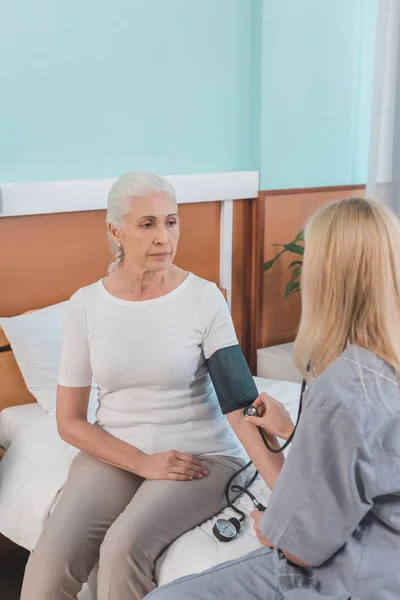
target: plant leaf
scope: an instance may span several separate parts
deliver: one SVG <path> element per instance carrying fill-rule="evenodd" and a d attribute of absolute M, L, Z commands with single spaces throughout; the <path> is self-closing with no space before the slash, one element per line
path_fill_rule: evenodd
<path fill-rule="evenodd" d="M 293 274 L 290 280 L 287 284 L 286 286 L 285 293 L 286 298 L 288 298 L 292 291 L 293 286 L 296 281 L 296 280 Z"/>
<path fill-rule="evenodd" d="M 294 241 L 295 242 L 304 241 L 304 230 L 300 231 L 298 235 L 296 237 Z"/>
<path fill-rule="evenodd" d="M 302 261 L 294 261 L 289 265 L 288 269 L 292 268 L 293 267 L 298 265 L 302 265 Z"/>
<path fill-rule="evenodd" d="M 293 273 L 293 279 L 298 278 L 301 276 L 302 267 L 301 266 L 297 266 Z"/>
<path fill-rule="evenodd" d="M 292 293 L 299 292 L 300 290 L 300 284 L 299 282 L 295 282 L 293 286 L 292 287 Z"/>
<path fill-rule="evenodd" d="M 273 266 L 276 261 L 275 257 L 274 259 L 273 259 L 269 261 L 265 262 L 263 266 L 264 272 L 268 271 Z"/>
<path fill-rule="evenodd" d="M 293 242 L 292 242 L 288 244 L 284 244 L 284 248 L 289 252 L 301 255 L 305 254 L 304 253 L 304 247 Z"/>
<path fill-rule="evenodd" d="M 269 261 L 265 262 L 263 268 L 264 268 L 264 272 L 269 270 L 274 264 L 281 255 L 282 254 L 286 251 L 284 250 L 283 250 L 277 254 L 274 258 Z"/>
<path fill-rule="evenodd" d="M 292 292 L 293 285 L 293 281 L 292 280 L 287 283 L 285 291 L 285 295 L 286 299 L 288 299 Z"/>
<path fill-rule="evenodd" d="M 289 281 L 286 287 L 285 293 L 285 297 L 288 298 L 289 298 L 289 296 L 300 289 L 300 284 L 299 282 L 292 279 L 293 280 Z"/>

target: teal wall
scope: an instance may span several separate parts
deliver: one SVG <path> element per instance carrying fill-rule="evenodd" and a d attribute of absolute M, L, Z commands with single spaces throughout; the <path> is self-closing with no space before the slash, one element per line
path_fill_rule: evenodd
<path fill-rule="evenodd" d="M 63 3 L 51 0 L 1 0 L 0 67 L 0 181 L 7 182 L 112 177 L 131 169 L 147 169 L 166 174 L 238 170 L 251 168 L 253 159 L 249 131 L 251 127 L 251 3 L 246 0 L 71 0 Z"/>
<path fill-rule="evenodd" d="M 113 177 L 128 169 L 146 169 L 167 174 L 260 169 L 262 189 L 272 189 L 360 183 L 366 180 L 377 0 L 131 0 L 72 0 L 62 3 L 51 0 L 1 0 L 0 67 L 0 181 L 7 182 Z"/>
<path fill-rule="evenodd" d="M 261 66 L 260 168 L 262 189 L 271 189 L 358 184 L 366 181 L 374 58 L 374 48 L 377 13 L 377 0 L 263 0 Z"/>

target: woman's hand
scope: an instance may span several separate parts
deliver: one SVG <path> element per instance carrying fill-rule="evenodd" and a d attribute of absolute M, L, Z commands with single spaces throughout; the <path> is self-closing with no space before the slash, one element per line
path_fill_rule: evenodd
<path fill-rule="evenodd" d="M 253 404 L 253 406 L 257 408 L 259 416 L 251 417 L 246 416 L 245 419 L 248 422 L 264 429 L 267 434 L 272 435 L 284 440 L 287 440 L 293 432 L 294 425 L 288 412 L 282 403 L 276 400 L 264 392 L 257 398 Z"/>
<path fill-rule="evenodd" d="M 135 473 L 146 479 L 155 480 L 164 480 L 187 481 L 195 479 L 200 479 L 209 474 L 199 460 L 191 455 L 174 450 L 170 450 L 165 452 L 151 455 L 143 454 L 140 458 Z"/>
<path fill-rule="evenodd" d="M 259 521 L 261 517 L 263 514 L 263 512 L 256 510 L 255 510 L 250 513 L 250 515 L 252 519 L 253 517 L 254 521 L 253 527 L 256 533 L 257 537 L 261 544 L 265 546 L 273 549 L 274 545 L 261 533 L 259 526 Z"/>

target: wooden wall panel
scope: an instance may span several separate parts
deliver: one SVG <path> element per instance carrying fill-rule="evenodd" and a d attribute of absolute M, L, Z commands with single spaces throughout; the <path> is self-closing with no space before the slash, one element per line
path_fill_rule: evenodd
<path fill-rule="evenodd" d="M 105 211 L 84 212 L 4 218 L 0 221 L 0 316 L 10 316 L 65 300 L 80 287 L 87 285 L 103 277 L 112 258 L 105 232 Z M 181 236 L 175 262 L 181 267 L 209 280 L 219 284 L 220 219 L 220 202 L 182 204 L 179 208 L 181 219 Z M 232 311 L 237 334 L 247 356 L 250 310 L 250 291 L 248 278 L 249 241 L 251 236 L 250 223 L 250 200 L 243 200 L 234 202 L 234 223 Z"/>
<path fill-rule="evenodd" d="M 250 368 L 255 375 L 256 372 L 257 354 L 257 347 L 261 322 L 262 267 L 263 259 L 263 228 L 264 220 L 262 212 L 264 206 L 261 197 L 249 200 L 235 201 L 234 208 L 232 275 L 232 315 L 240 344 L 249 364 Z"/>
<path fill-rule="evenodd" d="M 111 259 L 108 243 L 105 233 L 103 211 L 86 212 L 1 218 L 0 221 L 0 316 L 12 316 L 28 310 L 40 308 L 64 300 L 80 287 L 93 282 L 103 276 Z"/>
<path fill-rule="evenodd" d="M 269 272 L 263 275 L 257 249 L 264 233 L 262 260 L 270 260 L 277 251 L 271 244 L 290 241 L 303 226 L 308 217 L 325 202 L 364 193 L 364 187 L 323 189 L 293 190 L 282 192 L 261 192 L 259 199 L 234 201 L 234 234 L 232 276 L 232 313 L 238 337 L 247 358 L 252 365 L 256 348 L 290 341 L 294 338 L 300 314 L 299 298 L 284 299 L 284 291 L 288 278 L 287 266 L 292 258 L 286 257 Z M 0 219 L 0 316 L 11 316 L 33 308 L 38 308 L 67 299 L 77 288 L 90 283 L 104 276 L 111 258 L 104 227 L 104 211 L 85 212 L 8 218 Z M 182 267 L 219 284 L 220 202 L 180 205 L 182 225 L 181 237 L 176 263 Z M 256 284 L 258 275 L 263 297 L 259 319 L 259 297 Z"/>
<path fill-rule="evenodd" d="M 188 204 L 183 204 L 179 206 L 179 211 L 181 222 L 181 234 L 175 263 L 180 267 L 194 273 L 199 276 L 219 284 L 219 278 L 220 220 L 220 202 L 206 202 L 208 203 Z"/>
<path fill-rule="evenodd" d="M 0 390 L 0 411 L 9 406 L 14 406 L 24 404 L 32 403 L 36 402 L 35 398 L 28 390 L 12 352 L 10 351 L 0 353 L 0 377 L 1 381 Z"/>
<path fill-rule="evenodd" d="M 80 287 L 91 283 L 104 276 L 112 259 L 104 225 L 105 211 L 100 211 L 3 218 L 0 221 L 0 316 L 10 316 L 58 302 L 67 298 Z M 219 268 L 220 202 L 181 205 L 182 232 L 176 264 L 218 284 Z"/>
<path fill-rule="evenodd" d="M 339 199 L 356 196 L 364 195 L 365 187 L 347 187 L 345 188 L 334 188 L 302 190 L 289 190 L 285 192 L 260 192 L 264 205 L 264 261 L 272 259 L 277 253 L 279 249 L 271 245 L 275 243 L 286 243 L 292 241 L 297 234 L 303 227 L 309 217 L 320 207 L 326 203 Z M 284 255 L 274 266 L 271 270 L 263 274 L 262 324 L 258 347 L 264 347 L 293 341 L 298 326 L 301 309 L 300 299 L 298 295 L 286 300 L 284 296 L 285 287 L 289 279 L 289 274 L 287 267 L 294 258 Z"/>

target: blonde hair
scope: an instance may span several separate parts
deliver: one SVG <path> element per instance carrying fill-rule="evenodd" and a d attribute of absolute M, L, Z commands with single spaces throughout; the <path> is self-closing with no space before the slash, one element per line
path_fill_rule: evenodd
<path fill-rule="evenodd" d="M 146 172 L 128 172 L 123 175 L 113 184 L 108 195 L 106 223 L 111 224 L 117 227 L 121 227 L 125 216 L 129 213 L 131 207 L 131 203 L 135 198 L 165 192 L 177 203 L 176 193 L 171 183 L 165 178 Z M 108 236 L 115 256 L 115 260 L 110 266 L 108 270 L 109 273 L 113 272 L 123 264 L 125 256 L 123 247 L 116 245 L 108 230 Z"/>
<path fill-rule="evenodd" d="M 376 202 L 357 198 L 337 202 L 324 207 L 311 218 L 305 229 L 305 249 L 302 278 L 302 314 L 299 330 L 294 348 L 294 361 L 298 369 L 305 375 L 308 362 L 311 376 L 317 376 L 338 358 L 348 344 L 353 344 L 371 351 L 387 362 L 400 376 L 400 297 L 399 292 L 400 270 L 400 223 L 396 216 L 385 206 Z"/>

